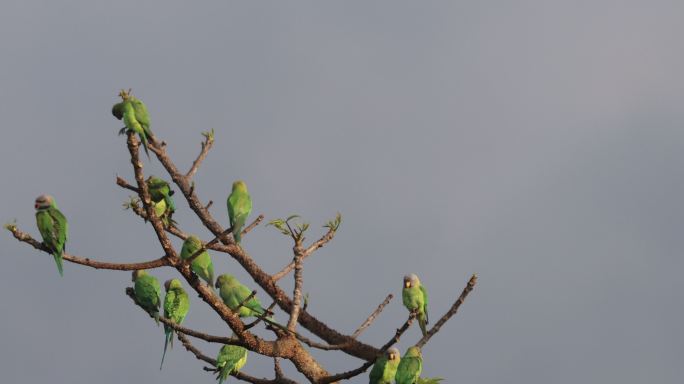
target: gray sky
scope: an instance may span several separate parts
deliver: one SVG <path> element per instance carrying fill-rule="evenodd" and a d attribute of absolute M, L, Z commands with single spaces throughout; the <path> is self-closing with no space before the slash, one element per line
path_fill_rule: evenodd
<path fill-rule="evenodd" d="M 676 1 L 365 2 L 206 2 L 200 7 L 177 1 L 4 1 L 0 7 L 0 113 L 3 117 L 0 161 L 4 183 L 0 217 L 37 236 L 32 200 L 43 192 L 53 193 L 70 222 L 69 252 L 102 260 L 125 262 L 151 259 L 161 254 L 151 228 L 120 207 L 129 194 L 114 185 L 115 174 L 133 179 L 123 138 L 115 134 L 122 125 L 109 114 L 119 88 L 130 87 L 149 107 L 154 132 L 166 141 L 176 163 L 185 170 L 198 151 L 201 130 L 216 129 L 216 145 L 196 177 L 200 197 L 216 201 L 211 211 L 227 226 L 224 202 L 233 179 L 246 179 L 254 201 L 254 212 L 273 218 L 299 213 L 312 223 L 310 239 L 324 231 L 318 227 L 340 210 L 345 219 L 336 239 L 305 264 L 305 290 L 311 294 L 310 311 L 344 332 L 352 332 L 388 292 L 399 294 L 404 273 L 417 272 L 431 293 L 430 313 L 436 320 L 451 304 L 473 272 L 481 281 L 460 312 L 424 350 L 425 375 L 446 377 L 448 383 L 679 383 L 684 373 L 683 282 L 684 165 L 684 75 L 684 3 Z M 5 234 L 0 239 L 4 268 L 0 269 L 0 371 L 6 383 L 116 383 L 131 382 L 164 383 L 213 382 L 200 363 L 178 345 L 168 356 L 164 371 L 158 371 L 164 335 L 122 292 L 130 284 L 129 273 L 97 271 L 67 263 L 61 280 L 51 259 Z M 244 246 L 267 271 L 274 272 L 290 260 L 290 242 L 272 229 L 261 226 L 245 238 Z M 407 313 L 397 298 L 361 339 L 376 345 L 386 341 Z M 194 296 L 186 325 L 225 334 L 219 319 Z M 331 373 L 358 367 L 357 359 L 315 352 Z M 182 200 L 177 200 L 182 228 L 209 238 Z M 246 285 L 256 286 L 230 258 L 214 254 L 217 271 L 237 273 Z M 273 376 L 269 362 L 252 354 L 244 372 L 259 376 Z M 419 338 L 418 328 L 410 330 L 399 345 L 402 352 Z M 154 271 L 161 280 L 173 276 L 172 269 Z M 155 159 L 145 170 L 163 175 Z M 211 356 L 219 346 L 198 343 Z"/>

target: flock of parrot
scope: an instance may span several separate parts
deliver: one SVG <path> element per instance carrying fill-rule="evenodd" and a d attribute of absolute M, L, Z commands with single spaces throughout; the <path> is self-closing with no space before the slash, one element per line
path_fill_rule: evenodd
<path fill-rule="evenodd" d="M 211 258 L 198 236 L 189 235 L 183 243 L 180 256 L 184 260 L 191 259 L 191 270 L 211 288 L 215 287 L 224 303 L 240 317 L 258 317 L 269 323 L 282 327 L 276 323 L 251 290 L 230 274 L 219 275 L 214 284 L 214 270 Z M 189 296 L 178 279 L 170 279 L 164 283 L 166 294 L 162 303 L 161 287 L 157 279 L 145 270 L 137 270 L 132 273 L 133 289 L 135 300 L 159 325 L 160 309 L 163 303 L 163 317 L 178 325 L 182 324 L 189 311 L 190 305 Z M 402 359 L 398 348 L 390 348 L 376 360 L 369 376 L 371 384 L 416 384 L 422 370 L 422 355 L 419 347 L 411 346 Z M 37 227 L 43 239 L 43 244 L 54 257 L 59 274 L 63 276 L 63 256 L 68 236 L 68 223 L 52 196 L 44 194 L 35 199 Z M 118 119 L 124 121 L 125 127 L 120 132 L 132 131 L 138 134 L 145 150 L 148 154 L 150 130 L 150 119 L 144 103 L 127 92 L 121 91 L 122 102 L 113 105 L 112 114 Z M 414 273 L 403 277 L 402 303 L 417 319 L 423 336 L 427 335 L 428 311 L 428 292 Z M 241 233 L 252 210 L 251 198 L 244 182 L 238 180 L 233 183 L 231 192 L 227 200 L 227 210 L 234 240 L 238 245 L 241 241 Z M 170 184 L 161 178 L 151 176 L 146 181 L 156 216 L 161 219 L 164 226 L 174 225 L 172 216 L 176 209 Z M 225 381 L 227 376 L 240 370 L 247 362 L 247 350 L 241 346 L 225 345 L 219 351 L 216 361 L 219 383 Z M 162 368 L 168 345 L 173 346 L 174 329 L 164 323 L 164 346 L 160 368 Z"/>

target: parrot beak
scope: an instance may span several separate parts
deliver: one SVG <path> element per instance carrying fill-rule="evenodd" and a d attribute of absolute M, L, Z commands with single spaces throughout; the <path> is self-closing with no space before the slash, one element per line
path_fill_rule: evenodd
<path fill-rule="evenodd" d="M 214 285 L 216 288 L 220 288 L 219 280 L 217 279 Z"/>
<path fill-rule="evenodd" d="M 406 282 L 405 280 L 405 286 L 406 288 L 410 288 L 411 287 L 411 283 L 408 279 Z"/>

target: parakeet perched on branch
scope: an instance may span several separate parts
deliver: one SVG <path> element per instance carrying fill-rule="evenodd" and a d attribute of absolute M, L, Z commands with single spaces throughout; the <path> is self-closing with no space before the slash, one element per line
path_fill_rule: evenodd
<path fill-rule="evenodd" d="M 137 270 L 132 273 L 132 280 L 134 283 L 134 293 L 137 303 L 154 318 L 158 326 L 159 323 L 159 312 L 161 301 L 161 291 L 159 282 L 155 277 L 148 274 L 146 270 Z"/>
<path fill-rule="evenodd" d="M 248 351 L 244 347 L 232 345 L 224 345 L 219 352 L 216 361 L 216 367 L 220 369 L 218 377 L 219 384 L 223 383 L 231 373 L 237 372 L 246 364 Z"/>
<path fill-rule="evenodd" d="M 213 286 L 214 276 L 214 270 L 212 261 L 208 251 L 204 250 L 192 261 L 191 266 L 192 271 L 205 281 L 206 281 L 210 288 Z M 197 237 L 191 234 L 184 242 L 181 251 L 180 257 L 185 260 L 189 258 L 202 248 L 202 241 Z"/>
<path fill-rule="evenodd" d="M 392 347 L 386 351 L 384 355 L 379 357 L 374 364 L 369 376 L 369 384 L 391 384 L 394 382 L 397 369 L 400 362 L 400 351 L 396 348 Z"/>
<path fill-rule="evenodd" d="M 170 279 L 165 282 L 166 295 L 164 301 L 164 317 L 179 325 L 182 324 L 189 310 L 189 305 L 190 303 L 188 295 L 182 286 L 180 280 L 176 279 Z M 165 339 L 164 349 L 160 366 L 161 371 L 168 344 L 169 345 L 173 346 L 173 341 L 174 329 L 167 325 L 164 325 Z"/>
<path fill-rule="evenodd" d="M 119 120 L 123 120 L 126 127 L 119 132 L 122 134 L 127 130 L 132 131 L 138 134 L 145 151 L 149 159 L 148 144 L 148 138 L 151 134 L 150 125 L 150 118 L 145 104 L 140 100 L 131 95 L 130 91 L 122 90 L 119 94 L 123 101 L 116 104 L 112 107 L 112 114 Z"/>
<path fill-rule="evenodd" d="M 44 194 L 35 199 L 36 218 L 37 226 L 43 239 L 43 244 L 49 249 L 53 256 L 56 263 L 59 274 L 63 277 L 63 255 L 68 236 L 68 224 L 66 218 L 57 207 L 57 204 L 52 196 Z"/>
<path fill-rule="evenodd" d="M 426 326 L 429 322 L 428 317 L 428 296 L 426 288 L 421 283 L 418 277 L 414 274 L 404 276 L 404 286 L 402 292 L 403 305 L 410 311 L 417 313 L 417 317 L 421 331 L 424 337 L 427 333 Z"/>
<path fill-rule="evenodd" d="M 241 234 L 252 208 L 252 203 L 251 198 L 248 192 L 246 184 L 243 181 L 239 180 L 233 183 L 232 187 L 232 191 L 227 200 L 228 213 L 233 236 L 236 242 L 240 244 L 241 238 Z"/>
<path fill-rule="evenodd" d="M 422 371 L 422 356 L 420 348 L 412 345 L 407 351 L 405 355 L 401 360 L 397 368 L 395 379 L 397 384 L 413 384 L 417 382 Z"/>
<path fill-rule="evenodd" d="M 146 180 L 151 199 L 154 204 L 155 213 L 163 222 L 164 226 L 168 226 L 169 224 L 173 223 L 172 216 L 175 211 L 175 203 L 172 197 L 174 192 L 170 187 L 169 183 L 159 177 L 151 176 Z"/>
<path fill-rule="evenodd" d="M 240 306 L 240 304 L 252 294 L 251 290 L 237 280 L 234 276 L 227 274 L 221 274 L 216 281 L 216 288 L 219 288 L 219 292 L 223 301 L 232 311 L 237 312 L 239 317 L 257 317 L 266 314 L 267 310 L 262 306 L 258 298 L 255 295 Z M 272 318 L 268 317 L 266 319 L 273 323 Z"/>

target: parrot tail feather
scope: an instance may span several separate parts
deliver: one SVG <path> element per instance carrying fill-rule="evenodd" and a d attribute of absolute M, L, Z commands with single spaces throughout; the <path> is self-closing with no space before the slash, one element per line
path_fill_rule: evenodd
<path fill-rule="evenodd" d="M 160 366 L 160 370 L 162 370 L 164 360 L 167 349 L 167 347 L 170 341 L 172 341 L 173 330 L 169 328 L 165 330 L 165 341 L 164 346 L 163 353 Z"/>
<path fill-rule="evenodd" d="M 427 321 L 426 316 L 421 314 L 418 318 L 419 322 L 419 326 L 421 330 L 423 336 L 425 336 L 427 335 L 426 324 Z"/>
<path fill-rule="evenodd" d="M 246 218 L 245 216 L 239 216 L 241 217 L 237 217 L 235 223 L 234 223 L 232 232 L 235 242 L 239 244 L 241 241 L 241 233 L 243 228 L 245 224 Z"/>
<path fill-rule="evenodd" d="M 57 266 L 58 271 L 61 277 L 62 275 L 63 277 L 63 257 L 62 252 L 55 252 L 53 255 L 55 261 Z"/>
<path fill-rule="evenodd" d="M 165 195 L 164 199 L 167 205 L 170 212 L 175 212 L 176 209 L 174 200 L 171 198 L 170 194 L 166 196 Z"/>
<path fill-rule="evenodd" d="M 139 133 L 143 147 L 149 161 L 151 159 L 149 153 L 148 146 L 148 142 L 147 137 L 144 131 Z"/>

